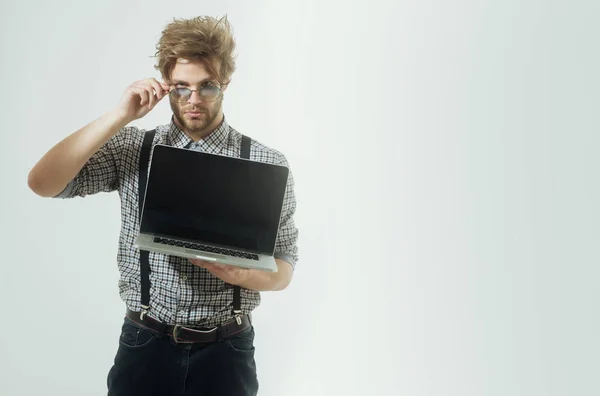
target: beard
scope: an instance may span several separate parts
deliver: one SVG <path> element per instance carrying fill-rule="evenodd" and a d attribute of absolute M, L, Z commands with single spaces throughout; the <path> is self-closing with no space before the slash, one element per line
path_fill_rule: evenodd
<path fill-rule="evenodd" d="M 210 103 L 205 107 L 186 104 L 182 106 L 172 101 L 170 101 L 171 108 L 178 125 L 187 133 L 193 135 L 205 135 L 205 132 L 213 132 L 211 131 L 207 131 L 208 128 L 214 128 L 218 125 L 214 125 L 221 109 L 223 97 L 221 96 L 217 101 Z M 190 111 L 199 112 L 201 113 L 199 117 L 195 118 L 191 118 L 185 115 L 185 113 Z"/>

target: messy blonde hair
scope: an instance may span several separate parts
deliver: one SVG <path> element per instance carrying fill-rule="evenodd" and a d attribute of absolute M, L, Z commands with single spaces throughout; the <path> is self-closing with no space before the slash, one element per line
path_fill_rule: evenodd
<path fill-rule="evenodd" d="M 232 29 L 226 16 L 219 19 L 207 16 L 202 16 L 191 19 L 175 19 L 166 26 L 156 47 L 156 55 L 158 62 L 155 68 L 161 72 L 163 79 L 169 81 L 174 67 L 178 59 L 197 60 L 202 62 L 211 76 L 217 80 L 221 85 L 227 85 L 235 69 L 235 60 L 234 56 L 235 42 Z"/>

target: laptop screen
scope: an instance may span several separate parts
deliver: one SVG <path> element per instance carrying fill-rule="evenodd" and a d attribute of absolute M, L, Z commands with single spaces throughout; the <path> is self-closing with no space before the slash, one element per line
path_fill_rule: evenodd
<path fill-rule="evenodd" d="M 263 254 L 273 255 L 289 171 L 287 167 L 160 145 L 156 145 L 153 152 L 144 204 L 140 231 L 146 234 L 240 249 Z"/>

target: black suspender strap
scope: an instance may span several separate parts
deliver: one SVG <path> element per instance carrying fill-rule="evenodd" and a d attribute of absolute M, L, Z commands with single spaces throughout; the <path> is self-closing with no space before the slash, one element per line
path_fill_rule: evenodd
<path fill-rule="evenodd" d="M 242 135 L 241 149 L 240 152 L 240 158 L 247 159 L 251 158 L 250 157 L 250 150 L 251 140 L 248 136 Z"/>
<path fill-rule="evenodd" d="M 238 325 L 242 325 L 241 316 L 241 288 L 238 286 L 234 286 L 233 303 L 233 314 L 235 317 Z M 248 136 L 242 135 L 241 147 L 240 154 L 240 158 L 246 159 L 250 159 L 250 150 L 251 140 Z"/>
<path fill-rule="evenodd" d="M 139 208 L 139 221 L 141 227 L 141 218 L 147 182 L 149 160 L 153 141 L 154 140 L 155 130 L 153 130 L 145 133 L 139 159 L 139 163 L 138 196 L 139 200 L 138 204 Z M 150 272 L 149 257 L 149 252 L 145 250 L 140 250 L 140 265 L 141 287 L 141 313 L 140 318 L 143 320 L 150 307 L 150 283 L 149 276 Z"/>

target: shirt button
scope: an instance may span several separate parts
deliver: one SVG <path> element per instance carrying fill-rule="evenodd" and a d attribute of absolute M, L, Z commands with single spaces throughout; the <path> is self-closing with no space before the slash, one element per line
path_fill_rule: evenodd
<path fill-rule="evenodd" d="M 186 281 L 188 278 L 188 276 L 187 275 L 183 275 L 182 278 L 182 280 Z"/>

